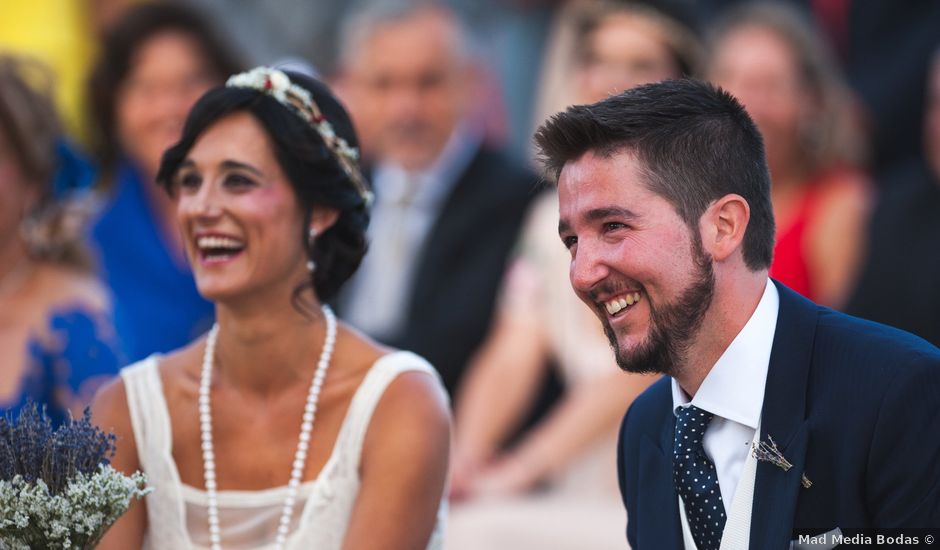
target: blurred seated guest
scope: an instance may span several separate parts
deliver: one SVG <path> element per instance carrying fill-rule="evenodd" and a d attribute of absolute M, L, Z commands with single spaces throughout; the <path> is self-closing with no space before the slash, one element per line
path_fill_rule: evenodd
<path fill-rule="evenodd" d="M 456 400 L 456 430 L 451 489 L 454 500 L 447 544 L 450 549 L 583 548 L 602 549 L 623 547 L 622 519 L 614 467 L 617 426 L 633 399 L 655 381 L 654 377 L 620 372 L 601 326 L 593 312 L 577 298 L 567 278 L 571 256 L 558 238 L 558 196 L 554 191 L 537 200 L 529 215 L 504 282 L 493 328 L 471 365 Z M 696 52 L 694 35 L 673 19 L 649 7 L 623 3 L 597 4 L 581 11 L 575 43 L 578 48 L 572 81 L 578 84 L 560 106 L 594 102 L 645 82 L 681 77 L 694 69 Z M 543 420 L 509 446 L 507 440 L 519 423 L 547 367 L 556 364 L 566 389 L 563 397 Z"/>
<path fill-rule="evenodd" d="M 694 31 L 683 22 L 692 18 L 693 13 L 676 6 L 668 11 L 659 9 L 660 2 L 617 0 L 576 0 L 567 2 L 558 11 L 546 46 L 534 104 L 533 131 L 550 116 L 587 97 L 603 98 L 632 86 L 634 81 L 653 82 L 678 75 L 692 74 L 697 67 L 702 46 Z"/>
<path fill-rule="evenodd" d="M 940 254 L 936 253 L 940 245 L 940 51 L 930 65 L 924 126 L 926 166 L 916 163 L 889 175 L 879 188 L 881 193 L 868 230 L 869 247 L 868 256 L 857 287 L 847 309 L 852 314 L 907 330 L 940 347 Z"/>
<path fill-rule="evenodd" d="M 86 114 L 82 101 L 87 77 L 96 44 L 96 38 L 89 22 L 92 0 L 79 2 L 62 2 L 58 0 L 34 0 L 26 2 L 0 2 L 0 52 L 26 55 L 48 66 L 55 76 L 55 88 L 53 97 L 63 129 L 63 133 L 84 142 L 88 136 Z"/>
<path fill-rule="evenodd" d="M 177 218 L 200 293 L 215 304 L 217 323 L 206 336 L 169 355 L 156 354 L 123 370 L 121 378 L 101 393 L 94 407 L 98 424 L 114 428 L 123 444 L 113 463 L 127 472 L 142 469 L 159 489 L 121 518 L 99 548 L 170 550 L 185 548 L 274 548 L 336 550 L 383 548 L 440 549 L 449 441 L 449 405 L 438 375 L 419 355 L 382 347 L 339 322 L 326 304 L 356 269 L 365 251 L 371 193 L 357 163 L 357 139 L 346 111 L 323 84 L 301 75 L 262 67 L 230 78 L 226 87 L 213 89 L 195 104 L 179 143 L 166 153 L 157 178 L 174 200 Z"/>
<path fill-rule="evenodd" d="M 443 6 L 427 2 L 390 1 L 370 4 L 351 14 L 342 31 L 341 58 L 342 86 L 348 95 L 355 119 L 367 121 L 376 198 L 369 235 L 370 253 L 337 304 L 350 323 L 380 341 L 422 354 L 439 370 L 449 393 L 457 388 L 466 363 L 482 341 L 489 326 L 502 273 L 526 209 L 534 193 L 536 177 L 482 140 L 482 131 L 472 121 L 475 71 L 466 32 L 453 13 Z"/>
<path fill-rule="evenodd" d="M 51 75 L 35 62 L 0 55 L 0 195 L 0 330 L 0 409 L 17 411 L 29 398 L 48 407 L 47 412 L 58 423 L 70 412 L 79 416 L 100 384 L 116 374 L 119 366 L 107 292 L 90 274 L 88 257 L 81 245 L 82 222 L 88 219 L 87 204 L 54 199 L 52 186 L 60 128 L 47 88 L 40 91 L 29 86 L 51 81 Z"/>
<path fill-rule="evenodd" d="M 859 129 L 854 124 L 853 102 L 831 56 L 809 20 L 787 5 L 759 3 L 733 9 L 716 27 L 706 76 L 738 98 L 757 124 L 763 137 L 773 185 L 772 196 L 777 232 L 771 276 L 817 303 L 842 308 L 856 279 L 864 249 L 864 229 L 868 215 L 869 199 L 866 179 L 857 167 L 860 156 Z"/>
<path fill-rule="evenodd" d="M 231 53 L 202 18 L 185 5 L 161 2 L 131 6 L 106 36 L 91 81 L 90 93 L 102 186 L 110 197 L 90 234 L 104 277 L 114 296 L 117 329 L 129 360 L 137 360 L 155 351 L 164 352 L 176 348 L 206 330 L 212 321 L 212 305 L 198 295 L 185 259 L 170 200 L 161 195 L 153 180 L 164 150 L 178 140 L 186 114 L 201 94 L 239 68 Z"/>

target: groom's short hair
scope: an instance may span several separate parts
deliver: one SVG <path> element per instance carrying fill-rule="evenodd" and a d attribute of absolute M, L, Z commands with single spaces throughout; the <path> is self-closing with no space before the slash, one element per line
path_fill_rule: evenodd
<path fill-rule="evenodd" d="M 639 86 L 591 105 L 573 106 L 555 115 L 537 130 L 535 137 L 540 159 L 552 179 L 557 180 L 565 164 L 576 160 L 589 151 L 603 157 L 626 151 L 633 152 L 641 164 L 646 187 L 669 201 L 689 227 L 695 229 L 702 214 L 712 202 L 728 194 L 738 194 L 746 200 L 750 208 L 750 218 L 742 246 L 744 261 L 751 270 L 768 268 L 772 260 L 775 232 L 770 195 L 770 179 L 761 136 L 755 124 L 738 101 L 728 93 L 708 83 L 690 79 L 680 79 Z"/>

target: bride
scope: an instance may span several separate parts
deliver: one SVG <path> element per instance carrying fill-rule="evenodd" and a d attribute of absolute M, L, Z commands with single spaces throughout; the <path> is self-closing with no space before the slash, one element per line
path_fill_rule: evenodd
<path fill-rule="evenodd" d="M 447 400 L 433 367 L 414 354 L 381 347 L 339 322 L 325 304 L 357 267 L 363 254 L 371 193 L 358 167 L 355 134 L 346 111 L 323 84 L 300 75 L 262 67 L 230 78 L 226 86 L 209 91 L 190 112 L 180 142 L 166 152 L 157 179 L 175 201 L 179 227 L 200 293 L 215 303 L 217 323 L 207 335 L 168 355 L 156 355 L 122 370 L 120 378 L 100 392 L 93 407 L 96 423 L 118 435 L 114 466 L 126 472 L 144 470 L 155 491 L 114 524 L 99 548 L 224 548 L 411 549 L 440 548 L 450 426 Z"/>

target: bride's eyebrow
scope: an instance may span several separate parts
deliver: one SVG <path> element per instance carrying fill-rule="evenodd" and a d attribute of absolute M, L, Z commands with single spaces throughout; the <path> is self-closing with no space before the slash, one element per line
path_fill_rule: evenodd
<path fill-rule="evenodd" d="M 254 174 L 259 177 L 263 177 L 264 173 L 258 169 L 251 165 L 237 161 L 233 160 L 226 160 L 221 163 L 221 167 L 225 169 L 238 169 L 245 170 Z"/>
<path fill-rule="evenodd" d="M 234 169 L 247 171 L 259 177 L 264 177 L 264 173 L 257 168 L 249 164 L 233 160 L 225 160 L 220 164 L 221 168 L 228 170 L 232 170 Z M 192 159 L 188 158 L 180 162 L 179 169 L 197 169 L 196 163 Z"/>

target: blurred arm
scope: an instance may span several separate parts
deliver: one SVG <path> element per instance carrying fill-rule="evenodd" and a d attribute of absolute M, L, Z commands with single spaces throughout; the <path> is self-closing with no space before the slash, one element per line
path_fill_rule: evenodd
<path fill-rule="evenodd" d="M 817 207 L 819 211 L 810 229 L 811 238 L 807 252 L 809 260 L 808 264 L 812 281 L 820 304 L 836 308 L 844 306 L 855 280 L 863 258 L 866 238 L 866 228 L 871 200 L 867 183 L 859 174 L 847 173 L 837 176 L 844 180 L 837 183 L 821 198 Z"/>
<path fill-rule="evenodd" d="M 123 381 L 118 377 L 106 385 L 96 396 L 92 404 L 92 422 L 106 432 L 111 431 L 117 436 L 116 453 L 111 463 L 115 469 L 129 475 L 141 469 L 127 403 L 125 387 Z M 145 500 L 131 499 L 130 506 L 126 513 L 116 521 L 96 548 L 100 550 L 120 550 L 142 547 L 147 523 Z"/>
<path fill-rule="evenodd" d="M 450 418 L 446 395 L 438 382 L 425 373 L 409 372 L 397 377 L 389 386 L 376 407 L 363 444 L 361 470 L 361 488 L 353 509 L 342 550 L 364 550 L 379 547 L 395 550 L 424 550 L 434 529 L 447 475 L 450 434 Z"/>
<path fill-rule="evenodd" d="M 454 498 L 460 498 L 469 490 L 477 473 L 494 456 L 510 433 L 516 429 L 533 401 L 546 364 L 547 350 L 537 320 L 525 315 L 515 315 L 509 306 L 504 305 L 499 311 L 493 329 L 484 345 L 469 367 L 456 402 L 456 430 L 454 456 L 452 463 L 451 493 Z"/>
<path fill-rule="evenodd" d="M 567 394 L 544 421 L 530 432 L 517 447 L 507 454 L 489 471 L 484 473 L 481 482 L 481 492 L 494 493 L 513 493 L 526 490 L 545 478 L 562 470 L 581 454 L 606 436 L 614 433 L 630 403 L 657 379 L 653 376 L 626 374 L 612 368 L 610 373 L 584 384 Z"/>

